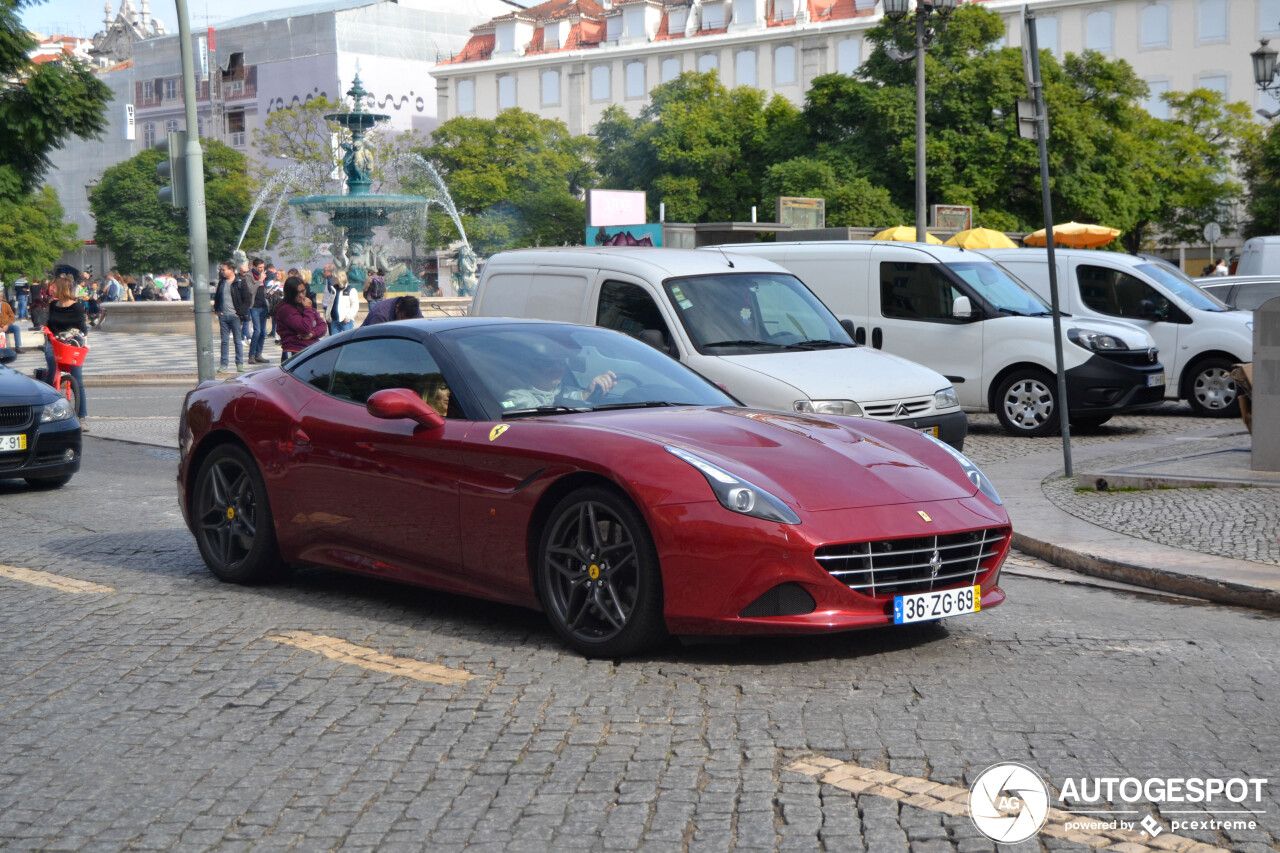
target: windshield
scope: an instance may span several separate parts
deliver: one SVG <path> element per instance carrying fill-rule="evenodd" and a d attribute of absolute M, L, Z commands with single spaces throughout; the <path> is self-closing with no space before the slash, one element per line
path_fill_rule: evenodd
<path fill-rule="evenodd" d="M 855 346 L 834 316 L 803 283 L 788 273 L 754 272 L 734 274 L 699 276 L 667 280 L 665 287 L 694 346 L 701 354 L 732 355 Z"/>
<path fill-rule="evenodd" d="M 437 339 L 444 346 L 487 412 L 489 419 L 610 409 L 658 407 L 680 405 L 737 405 L 733 399 L 696 373 L 652 347 L 620 333 L 600 328 L 562 324 L 521 324 L 462 329 L 440 334 Z"/>
<path fill-rule="evenodd" d="M 1009 314 L 1035 316 L 1050 312 L 1050 306 L 1025 285 L 1001 267 L 989 262 L 966 262 L 949 262 L 946 267 L 965 282 L 993 309 Z"/>
<path fill-rule="evenodd" d="M 1142 264 L 1135 268 L 1162 284 L 1171 292 L 1189 306 L 1202 310 L 1218 312 L 1232 310 L 1218 299 L 1200 288 L 1186 276 L 1170 267 L 1162 264 Z"/>

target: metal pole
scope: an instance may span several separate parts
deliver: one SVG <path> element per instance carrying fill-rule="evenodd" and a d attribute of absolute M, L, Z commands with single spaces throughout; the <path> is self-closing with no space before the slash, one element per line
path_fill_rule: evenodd
<path fill-rule="evenodd" d="M 189 224 L 189 237 L 192 269 L 198 377 L 201 382 L 214 379 L 211 324 L 212 314 L 210 299 L 206 207 L 202 149 L 199 141 L 193 52 L 186 0 L 175 0 L 179 31 L 179 42 L 182 67 L 187 139 L 185 154 Z"/>
<path fill-rule="evenodd" d="M 915 162 L 916 174 L 915 188 L 916 214 L 916 242 L 927 243 L 926 230 L 926 151 L 925 128 L 925 91 L 926 87 L 925 68 L 926 30 L 929 5 L 918 2 L 915 14 L 915 53 L 916 137 Z"/>
<path fill-rule="evenodd" d="M 1047 255 L 1057 377 L 1057 392 L 1060 426 L 1063 444 L 1065 477 L 1073 476 L 1067 391 L 1064 365 L 1059 296 L 1047 151 L 1047 118 L 1043 95 L 1034 11 L 1024 6 L 1024 13 L 1027 24 L 1025 34 L 1029 41 L 1032 78 L 1030 82 L 1036 107 L 1036 128 L 1040 165 L 1043 212 L 1045 222 Z"/>

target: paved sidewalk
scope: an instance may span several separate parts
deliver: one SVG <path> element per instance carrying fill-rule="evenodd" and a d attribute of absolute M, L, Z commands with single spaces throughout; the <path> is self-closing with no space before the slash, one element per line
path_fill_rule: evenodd
<path fill-rule="evenodd" d="M 1253 474 L 1246 463 L 1249 438 L 1238 421 L 1195 420 L 1167 407 L 1153 415 L 1122 416 L 1095 434 L 1073 435 L 1073 468 L 1080 481 L 1063 478 L 1062 449 L 1058 439 L 1025 440 L 1006 437 L 993 428 L 993 415 L 970 416 L 973 427 L 966 450 L 998 488 L 1013 521 L 1017 548 L 1073 571 L 1135 585 L 1232 604 L 1280 611 L 1280 486 L 1280 476 Z M 101 332 L 91 335 L 92 350 L 84 369 L 88 387 L 155 383 L 191 387 L 197 384 L 195 335 L 132 335 Z M 176 448 L 176 418 L 94 417 L 92 436 Z M 1077 482 L 1095 483 L 1100 476 L 1123 486 L 1138 478 L 1157 483 L 1163 477 L 1179 488 L 1101 493 L 1078 488 Z M 22 353 L 12 367 L 28 374 L 44 363 L 40 351 Z M 279 346 L 269 341 L 263 353 L 273 364 L 279 359 Z M 1213 488 L 1186 488 L 1188 477 Z M 219 342 L 213 341 L 216 365 Z"/>

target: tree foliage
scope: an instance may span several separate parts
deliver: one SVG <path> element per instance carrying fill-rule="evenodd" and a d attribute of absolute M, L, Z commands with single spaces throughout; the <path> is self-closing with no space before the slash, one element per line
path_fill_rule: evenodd
<path fill-rule="evenodd" d="M 96 222 L 95 241 L 111 248 L 121 269 L 133 273 L 190 267 L 187 211 L 160 201 L 156 194 L 165 183 L 155 168 L 166 156 L 151 148 L 122 163 L 108 168 L 90 194 L 90 207 Z M 205 140 L 203 153 L 208 247 L 212 259 L 230 259 L 251 204 L 251 187 L 246 171 L 246 160 L 243 154 L 217 141 Z M 261 245 L 266 224 L 256 219 L 245 238 L 245 246 Z"/>
<path fill-rule="evenodd" d="M 493 120 L 459 117 L 445 122 L 432 133 L 431 145 L 414 151 L 433 165 L 443 180 L 460 215 L 469 243 L 480 255 L 506 248 L 573 244 L 582 242 L 585 219 L 584 191 L 595 184 L 596 174 L 592 161 L 594 142 L 586 136 L 572 136 L 562 121 L 545 119 L 517 108 L 504 111 Z M 460 238 L 457 228 L 439 204 L 431 207 L 428 244 L 441 248 Z M 404 191 L 428 194 L 427 177 L 419 175 L 405 183 Z"/>
<path fill-rule="evenodd" d="M 75 248 L 77 229 L 74 224 L 62 222 L 63 209 L 53 188 L 47 186 L 17 197 L 0 195 L 0 280 L 12 281 L 22 274 L 32 279 L 44 274 L 53 267 L 64 252 Z"/>
<path fill-rule="evenodd" d="M 27 55 L 37 44 L 21 23 L 20 10 L 41 0 L 3 0 L 0 4 L 0 127 L 4 127 L 4 144 L 0 146 L 0 196 L 17 199 L 31 192 L 51 165 L 49 155 L 52 150 L 60 148 L 72 137 L 98 138 L 106 126 L 105 108 L 111 97 L 110 88 L 94 76 L 89 68 L 68 58 L 59 62 L 33 65 Z"/>

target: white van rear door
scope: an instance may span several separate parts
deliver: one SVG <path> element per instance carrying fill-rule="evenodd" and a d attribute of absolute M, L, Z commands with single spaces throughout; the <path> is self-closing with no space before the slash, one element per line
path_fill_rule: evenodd
<path fill-rule="evenodd" d="M 955 298 L 965 295 L 943 271 L 943 267 L 925 253 L 911 247 L 876 246 L 872 256 L 868 344 L 934 369 L 953 384 L 963 408 L 985 409 L 987 404 L 984 393 L 983 358 L 984 321 L 958 320 L 952 314 Z"/>

